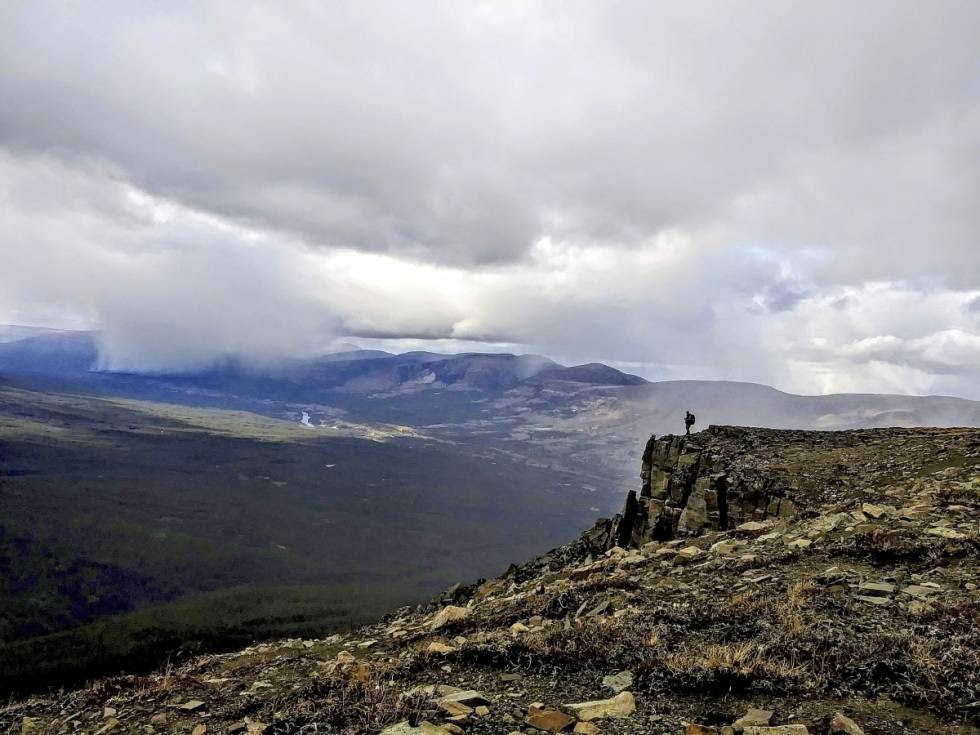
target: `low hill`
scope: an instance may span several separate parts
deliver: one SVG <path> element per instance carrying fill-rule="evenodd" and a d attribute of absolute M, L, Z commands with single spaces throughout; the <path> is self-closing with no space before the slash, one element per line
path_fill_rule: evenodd
<path fill-rule="evenodd" d="M 535 382 L 542 383 L 550 381 L 564 381 L 597 385 L 623 386 L 628 385 L 643 385 L 649 382 L 638 376 L 624 373 L 601 363 L 591 363 L 572 367 L 555 366 L 547 368 L 531 377 Z"/>
<path fill-rule="evenodd" d="M 619 516 L 598 522 L 579 539 L 489 580 L 452 588 L 428 604 L 400 610 L 379 624 L 332 636 L 261 643 L 227 655 L 206 656 L 151 676 L 117 676 L 73 693 L 15 701 L 0 710 L 0 727 L 27 732 L 110 732 L 375 733 L 415 735 L 563 732 L 589 733 L 797 735 L 927 733 L 976 733 L 980 724 L 980 536 L 980 431 L 965 429 L 901 429 L 813 432 L 714 427 L 691 437 L 652 438 L 643 454 L 641 477 Z"/>

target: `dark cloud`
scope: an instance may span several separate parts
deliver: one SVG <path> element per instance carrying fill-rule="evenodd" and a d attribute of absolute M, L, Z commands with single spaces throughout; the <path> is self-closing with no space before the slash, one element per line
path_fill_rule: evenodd
<path fill-rule="evenodd" d="M 979 185 L 972 154 L 980 144 L 975 68 L 980 5 L 947 1 L 925 6 L 916 2 L 806 3 L 775 10 L 770 3 L 723 3 L 700 7 L 679 3 L 469 5 L 457 3 L 331 5 L 207 3 L 190 5 L 22 3 L 5 8 L 0 31 L 0 95 L 17 102 L 0 112 L 0 141 L 10 148 L 105 159 L 144 190 L 253 225 L 297 233 L 313 244 L 341 245 L 459 263 L 519 259 L 540 236 L 637 244 L 666 227 L 721 228 L 731 235 L 832 248 L 831 271 L 843 265 L 876 277 L 915 266 L 948 273 L 953 254 L 975 266 Z"/>
<path fill-rule="evenodd" d="M 779 312 L 792 310 L 804 299 L 809 295 L 810 289 L 804 285 L 794 281 L 778 281 L 766 286 L 759 298 L 760 304 L 764 309 L 773 312 Z"/>

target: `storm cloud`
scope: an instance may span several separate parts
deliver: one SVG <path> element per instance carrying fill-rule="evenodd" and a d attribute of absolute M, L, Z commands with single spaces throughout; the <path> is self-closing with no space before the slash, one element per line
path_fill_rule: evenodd
<path fill-rule="evenodd" d="M 980 5 L 948 2 L 703 3 L 585 2 L 473 3 L 9 3 L 0 13 L 0 168 L 0 320 L 101 328 L 107 367 L 194 369 L 229 354 L 261 361 L 314 353 L 350 336 L 397 348 L 538 350 L 568 361 L 604 360 L 656 378 L 726 378 L 754 380 L 808 393 L 844 390 L 953 393 L 980 398 L 977 343 L 980 338 L 980 81 Z"/>

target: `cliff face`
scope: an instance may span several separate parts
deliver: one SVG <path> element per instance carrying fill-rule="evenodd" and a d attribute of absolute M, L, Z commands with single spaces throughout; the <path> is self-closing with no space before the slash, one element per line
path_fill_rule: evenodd
<path fill-rule="evenodd" d="M 647 542 L 668 540 L 687 535 L 697 535 L 707 530 L 724 531 L 751 520 L 764 520 L 771 517 L 794 518 L 798 511 L 793 484 L 788 478 L 769 473 L 767 469 L 735 464 L 737 458 L 718 452 L 716 437 L 735 438 L 740 431 L 711 427 L 703 435 L 651 437 L 643 453 L 639 496 L 635 491 L 629 492 L 615 541 L 620 545 L 638 547 Z"/>
<path fill-rule="evenodd" d="M 714 426 L 694 435 L 651 437 L 643 452 L 639 490 L 629 492 L 623 512 L 612 521 L 609 544 L 627 547 L 733 529 L 747 522 L 788 521 L 825 510 L 828 505 L 858 496 L 911 475 L 909 460 L 934 456 L 940 462 L 950 453 L 943 440 L 950 435 L 944 430 L 898 428 L 839 432 L 772 430 L 746 427 Z"/>

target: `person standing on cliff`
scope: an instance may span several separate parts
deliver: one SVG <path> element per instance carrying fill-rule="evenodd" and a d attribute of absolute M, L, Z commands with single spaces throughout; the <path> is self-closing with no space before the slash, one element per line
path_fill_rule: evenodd
<path fill-rule="evenodd" d="M 694 414 L 687 410 L 684 421 L 686 430 L 686 435 L 690 435 L 691 431 L 691 427 L 695 424 L 696 419 Z"/>

